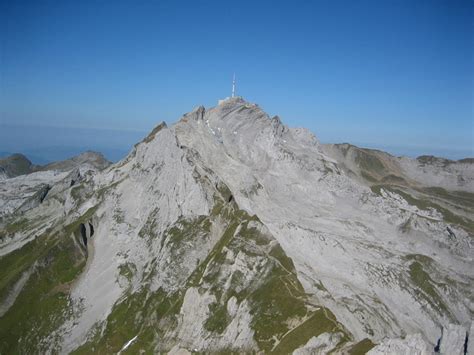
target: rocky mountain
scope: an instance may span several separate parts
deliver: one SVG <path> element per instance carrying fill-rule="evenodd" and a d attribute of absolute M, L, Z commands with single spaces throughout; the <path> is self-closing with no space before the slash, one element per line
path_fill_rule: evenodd
<path fill-rule="evenodd" d="M 0 158 L 0 181 L 9 178 L 25 174 L 32 172 L 33 165 L 29 159 L 25 156 L 21 154 L 14 154 L 4 158 Z"/>
<path fill-rule="evenodd" d="M 56 162 L 43 165 L 34 165 L 27 157 L 22 154 L 14 154 L 0 159 L 0 181 L 5 179 L 33 173 L 32 172 L 53 170 L 61 172 L 69 171 L 84 165 L 90 166 L 93 170 L 98 169 L 102 169 L 112 164 L 100 153 L 88 151 L 66 160 Z"/>
<path fill-rule="evenodd" d="M 92 151 L 87 151 L 69 159 L 57 162 L 50 163 L 36 168 L 36 171 L 43 171 L 52 170 L 64 172 L 79 168 L 93 170 L 91 171 L 102 170 L 112 164 L 100 153 Z"/>
<path fill-rule="evenodd" d="M 258 107 L 239 98 L 230 98 L 209 109 L 200 106 L 169 127 L 162 122 L 121 161 L 105 168 L 80 171 L 78 180 L 71 172 L 43 171 L 1 181 L 0 262 L 0 353 L 114 353 L 265 352 L 305 354 L 390 354 L 473 353 L 473 256 L 474 165 L 471 160 L 453 162 L 425 156 L 414 160 L 347 145 L 322 145 L 309 130 L 289 128 L 277 117 L 271 118 Z M 32 204 L 14 202 L 14 196 L 23 197 L 22 184 L 39 185 L 38 181 L 48 181 L 49 190 Z"/>
<path fill-rule="evenodd" d="M 86 152 L 67 160 L 52 163 L 45 165 L 34 165 L 24 156 L 20 154 L 14 154 L 0 161 L 0 171 L 6 172 L 0 180 L 0 217 L 16 212 L 21 212 L 38 206 L 46 197 L 54 185 L 60 183 L 68 187 L 72 186 L 82 180 L 85 175 L 93 173 L 108 167 L 111 163 L 104 158 L 102 154 L 94 152 Z"/>

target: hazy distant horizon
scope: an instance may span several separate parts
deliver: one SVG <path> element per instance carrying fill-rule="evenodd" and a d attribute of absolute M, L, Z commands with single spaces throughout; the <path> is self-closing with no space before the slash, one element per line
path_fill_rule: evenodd
<path fill-rule="evenodd" d="M 237 93 L 249 101 L 258 103 L 269 115 L 279 115 L 287 125 L 309 128 L 322 142 L 346 142 L 384 149 L 390 148 L 392 153 L 430 154 L 459 157 L 474 150 L 474 54 L 473 39 L 474 4 L 471 0 L 393 1 L 246 1 L 224 3 L 211 0 L 202 2 L 148 1 L 26 1 L 6 1 L 0 7 L 0 123 L 29 126 L 28 133 L 34 135 L 36 126 L 57 126 L 116 129 L 117 134 L 93 135 L 98 141 L 87 142 L 86 147 L 123 150 L 131 146 L 129 129 L 147 133 L 160 119 L 171 123 L 196 105 L 214 106 L 219 98 L 230 96 L 233 72 L 237 77 Z M 17 150 L 40 149 L 26 146 L 34 137 L 25 134 L 22 138 L 24 146 L 12 146 Z M 63 143 L 55 142 L 45 147 L 66 147 Z"/>
<path fill-rule="evenodd" d="M 8 124 L 0 124 L 0 157 L 16 153 L 24 154 L 35 164 L 44 164 L 55 161 L 67 159 L 88 150 L 100 152 L 110 161 L 115 162 L 123 158 L 129 153 L 133 146 L 147 136 L 153 127 L 148 130 L 112 129 L 98 128 L 39 126 L 31 126 Z M 396 156 L 405 156 L 413 158 L 423 155 L 430 155 L 455 160 L 474 157 L 474 152 L 467 149 L 449 149 L 436 147 L 410 146 L 393 146 L 367 142 L 349 141 L 332 141 L 318 135 L 318 132 L 313 132 L 321 143 L 325 144 L 336 143 L 348 143 L 363 148 L 376 149 L 381 150 Z M 24 140 L 25 135 L 29 137 L 28 141 Z"/>

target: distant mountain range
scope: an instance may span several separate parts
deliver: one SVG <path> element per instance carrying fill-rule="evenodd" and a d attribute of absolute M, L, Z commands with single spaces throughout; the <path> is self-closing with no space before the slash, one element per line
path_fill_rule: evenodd
<path fill-rule="evenodd" d="M 8 124 L 0 124 L 0 150 L 4 152 L 0 156 L 6 156 L 16 153 L 20 153 L 26 156 L 35 164 L 46 164 L 55 161 L 67 159 L 88 150 L 100 151 L 108 159 L 115 162 L 126 156 L 128 152 L 135 143 L 146 135 L 147 132 L 111 129 L 77 128 L 68 127 L 24 126 Z"/>
<path fill-rule="evenodd" d="M 34 150 L 21 150 L 14 152 L 0 152 L 0 158 L 4 158 L 16 154 L 21 154 L 27 157 L 33 164 L 42 165 L 61 160 L 66 160 L 90 149 L 87 147 L 55 147 L 45 147 Z M 124 149 L 103 148 L 94 150 L 99 151 L 110 161 L 115 162 L 127 156 L 128 150 Z"/>
<path fill-rule="evenodd" d="M 6 124 L 0 124 L 0 158 L 16 153 L 20 153 L 26 156 L 35 164 L 45 164 L 55 161 L 67 159 L 88 150 L 100 151 L 109 161 L 117 162 L 126 156 L 135 143 L 147 135 L 147 131 L 136 131 L 112 129 L 34 126 Z M 351 142 L 355 145 L 372 149 L 380 149 L 397 156 L 416 157 L 420 155 L 433 155 L 455 160 L 474 156 L 474 151 L 456 149 L 452 147 L 448 149 L 444 148 L 399 146 L 369 144 L 362 142 Z"/>
<path fill-rule="evenodd" d="M 73 170 L 73 169 L 81 166 L 86 163 L 93 164 L 95 168 L 102 169 L 111 164 L 101 153 L 93 152 L 88 151 L 80 154 L 74 157 L 64 160 L 42 165 L 32 163 L 25 155 L 16 153 L 2 158 L 0 158 L 0 180 L 7 179 L 36 172 L 43 171 L 52 170 L 60 172 Z"/>

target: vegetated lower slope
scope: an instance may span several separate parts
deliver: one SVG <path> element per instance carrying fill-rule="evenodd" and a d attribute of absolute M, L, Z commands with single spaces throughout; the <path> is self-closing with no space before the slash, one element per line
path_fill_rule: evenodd
<path fill-rule="evenodd" d="M 438 184 L 425 186 L 416 179 L 417 174 L 431 174 L 429 170 L 399 174 L 407 183 L 381 181 L 399 167 L 370 152 L 355 159 L 340 158 L 338 148 L 328 152 L 308 130 L 286 128 L 277 117 L 269 118 L 258 106 L 233 97 L 208 110 L 200 106 L 171 127 L 161 123 L 121 161 L 100 172 L 81 173 L 79 181 L 68 172 L 52 181 L 50 190 L 40 203 L 7 211 L 0 222 L 0 353 L 87 353 L 193 351 L 220 352 L 302 352 L 365 353 L 377 344 L 374 354 L 394 346 L 407 351 L 420 348 L 433 349 L 441 336 L 440 328 L 447 328 L 439 346 L 461 350 L 472 318 L 472 262 L 470 218 L 471 196 L 452 189 L 449 170 Z M 472 171 L 466 170 L 459 174 L 465 181 L 472 181 Z M 371 180 L 362 175 L 361 170 L 371 175 Z"/>

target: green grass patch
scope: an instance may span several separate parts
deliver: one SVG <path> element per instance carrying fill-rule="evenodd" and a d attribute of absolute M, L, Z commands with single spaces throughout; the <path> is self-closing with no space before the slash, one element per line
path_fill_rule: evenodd
<path fill-rule="evenodd" d="M 375 347 L 375 344 L 369 339 L 365 338 L 351 347 L 348 351 L 350 355 L 364 355 L 374 347 Z"/>
<path fill-rule="evenodd" d="M 273 351 L 274 353 L 283 354 L 290 354 L 296 349 L 304 345 L 313 337 L 326 332 L 331 332 L 340 331 L 336 325 L 337 323 L 335 318 L 329 310 L 325 310 L 331 319 L 327 318 L 323 310 L 319 309 L 312 314 L 308 319 L 285 335 L 278 344 Z"/>
<path fill-rule="evenodd" d="M 355 161 L 358 165 L 360 169 L 370 173 L 374 173 L 379 175 L 385 172 L 385 167 L 380 159 L 375 155 L 366 151 L 359 149 L 355 158 Z"/>
<path fill-rule="evenodd" d="M 47 240 L 40 240 L 43 238 L 36 238 L 36 239 L 28 243 L 21 248 L 14 251 L 0 258 L 0 301 L 2 301 L 7 295 L 10 289 L 21 276 L 23 272 L 27 271 L 42 254 L 47 246 L 48 245 Z"/>
<path fill-rule="evenodd" d="M 139 292 L 127 295 L 124 299 L 117 302 L 108 316 L 102 332 L 96 331 L 95 335 L 87 342 L 71 353 L 74 354 L 89 354 L 93 353 L 104 354 L 117 353 L 130 340 L 138 335 L 136 341 L 127 349 L 127 353 L 142 353 L 151 354 L 156 353 L 154 348 L 156 338 L 163 337 L 165 332 L 177 326 L 176 313 L 173 311 L 180 308 L 182 301 L 182 297 L 177 294 L 173 295 L 168 295 L 161 289 L 151 294 L 147 289 L 143 289 Z M 167 325 L 164 329 L 159 326 L 162 322 Z M 180 307 L 175 307 L 177 303 Z"/>
<path fill-rule="evenodd" d="M 422 263 L 418 261 L 415 261 L 410 264 L 409 268 L 409 272 L 410 278 L 412 282 L 421 292 L 417 292 L 417 295 L 423 298 L 440 314 L 445 316 L 450 314 L 442 299 L 435 287 L 435 283 L 424 269 Z"/>
<path fill-rule="evenodd" d="M 452 203 L 458 206 L 462 206 L 470 208 L 474 208 L 474 194 L 466 191 L 449 191 L 444 189 L 440 187 L 430 187 L 421 189 L 421 191 L 427 194 L 434 196 Z"/>
<path fill-rule="evenodd" d="M 293 273 L 295 272 L 295 268 L 292 259 L 288 257 L 282 248 L 279 244 L 276 244 L 271 250 L 269 254 L 271 256 L 278 260 L 278 261 L 283 267 L 285 269 Z"/>
<path fill-rule="evenodd" d="M 423 155 L 416 158 L 416 160 L 420 163 L 424 165 L 440 165 L 444 167 L 446 167 L 451 164 L 456 162 L 450 160 L 429 155 Z"/>
<path fill-rule="evenodd" d="M 283 277 L 287 275 L 287 272 L 277 267 L 271 269 L 271 273 L 265 276 L 265 282 L 248 297 L 251 299 L 253 320 L 251 325 L 255 332 L 255 339 L 262 350 L 266 351 L 270 351 L 275 344 L 275 338 L 281 338 L 289 329 L 287 323 L 288 319 L 299 317 L 304 317 L 306 313 L 306 308 L 303 300 L 292 295 L 289 290 L 293 285 L 285 282 Z"/>
<path fill-rule="evenodd" d="M 361 176 L 366 180 L 372 183 L 376 183 L 378 181 L 377 178 L 376 178 L 366 171 L 365 170 L 361 170 Z"/>
<path fill-rule="evenodd" d="M 69 285 L 81 272 L 85 266 L 86 260 L 83 252 L 73 239 L 79 228 L 80 224 L 90 219 L 96 210 L 98 206 L 88 209 L 85 214 L 63 228 L 54 232 L 50 231 L 36 238 L 19 249 L 0 258 L 0 297 L 5 298 L 10 289 L 24 272 L 34 267 L 33 272 L 11 307 L 0 319 L 0 353 L 33 353 L 44 352 L 42 340 L 49 335 L 56 329 L 70 316 L 72 311 L 69 306 Z"/>
<path fill-rule="evenodd" d="M 382 182 L 388 184 L 398 184 L 403 185 L 407 184 L 406 180 L 404 178 L 397 175 L 392 174 L 388 174 L 390 175 L 387 175 L 382 178 Z"/>
<path fill-rule="evenodd" d="M 8 263 L 9 259 L 14 259 L 13 264 L 2 270 L 2 283 L 4 273 L 8 273 L 6 279 L 11 280 L 37 261 L 35 270 L 11 307 L 4 316 L 0 318 L 0 353 L 36 353 L 45 351 L 41 340 L 52 333 L 70 315 L 71 311 L 68 307 L 68 285 L 81 272 L 85 265 L 85 259 L 70 237 L 62 233 L 52 236 L 43 236 L 34 241 L 29 243 L 19 250 L 0 259 L 0 263 Z"/>
<path fill-rule="evenodd" d="M 29 222 L 28 219 L 24 218 L 19 218 L 21 219 L 18 219 L 12 223 L 7 225 L 5 228 L 6 233 L 9 234 L 14 234 L 21 231 L 25 230 L 29 226 Z"/>
<path fill-rule="evenodd" d="M 227 311 L 226 305 L 221 304 L 216 302 L 217 303 L 212 303 L 209 307 L 210 314 L 209 318 L 205 321 L 204 326 L 205 329 L 212 332 L 216 332 L 220 334 L 225 330 L 229 323 L 230 323 L 231 319 Z"/>

